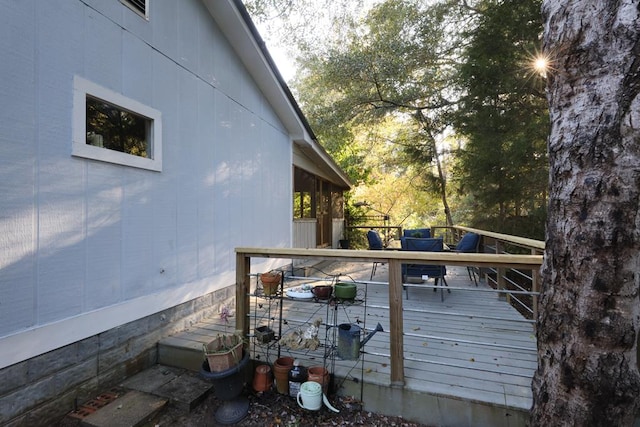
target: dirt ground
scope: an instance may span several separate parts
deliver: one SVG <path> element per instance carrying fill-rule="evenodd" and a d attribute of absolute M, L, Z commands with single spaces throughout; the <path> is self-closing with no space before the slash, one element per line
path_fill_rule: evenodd
<path fill-rule="evenodd" d="M 247 416 L 239 422 L 232 425 L 242 427 L 319 427 L 328 426 L 332 427 L 341 426 L 410 427 L 429 427 L 423 424 L 415 423 L 404 420 L 400 417 L 390 417 L 375 413 L 361 410 L 360 402 L 348 397 L 342 397 L 338 396 L 331 399 L 331 403 L 341 413 L 334 413 L 323 406 L 320 411 L 310 411 L 300 408 L 294 399 L 288 396 L 279 394 L 275 391 L 256 393 L 252 391 L 247 391 L 243 395 L 248 396 L 250 404 Z M 215 412 L 223 402 L 211 395 L 188 415 L 178 415 L 169 411 L 160 415 L 150 426 L 155 427 L 177 426 L 182 427 L 209 427 L 222 425 L 215 420 Z"/>

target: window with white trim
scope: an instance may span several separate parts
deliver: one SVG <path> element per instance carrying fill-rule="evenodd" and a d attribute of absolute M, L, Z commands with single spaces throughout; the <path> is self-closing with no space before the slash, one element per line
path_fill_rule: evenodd
<path fill-rule="evenodd" d="M 72 156 L 80 157 L 157 171 L 162 171 L 161 112 L 80 77 L 76 76 L 74 80 L 73 133 Z"/>

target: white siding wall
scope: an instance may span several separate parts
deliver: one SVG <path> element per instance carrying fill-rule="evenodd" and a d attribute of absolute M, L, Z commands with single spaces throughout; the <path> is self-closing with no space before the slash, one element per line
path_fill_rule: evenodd
<path fill-rule="evenodd" d="M 317 220 L 313 218 L 311 219 L 296 219 L 293 223 L 293 243 L 292 247 L 301 248 L 316 248 L 317 244 Z"/>
<path fill-rule="evenodd" d="M 345 223 L 344 219 L 336 219 L 335 217 L 332 221 L 332 248 L 339 248 L 339 240 L 344 239 L 344 223 Z"/>
<path fill-rule="evenodd" d="M 0 0 L 0 247 L 0 368 L 49 350 L 196 297 L 235 282 L 235 246 L 291 246 L 291 143 L 277 118 L 200 1 L 173 0 L 151 1 L 148 23 L 115 0 Z M 163 169 L 161 173 L 71 157 L 72 89 L 74 74 L 161 111 L 163 126 Z"/>

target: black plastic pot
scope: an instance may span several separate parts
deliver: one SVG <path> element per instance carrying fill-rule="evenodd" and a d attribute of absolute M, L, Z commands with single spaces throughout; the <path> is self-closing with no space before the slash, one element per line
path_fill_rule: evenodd
<path fill-rule="evenodd" d="M 210 372 L 208 361 L 204 360 L 201 367 L 200 374 L 203 378 L 214 382 L 214 392 L 216 397 L 222 400 L 230 400 L 240 395 L 244 386 L 244 375 L 243 371 L 250 359 L 249 352 L 244 352 L 243 357 L 237 365 L 223 371 L 215 372 Z"/>

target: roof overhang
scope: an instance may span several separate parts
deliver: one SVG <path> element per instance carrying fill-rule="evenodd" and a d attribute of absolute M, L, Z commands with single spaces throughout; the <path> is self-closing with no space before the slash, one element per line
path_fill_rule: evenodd
<path fill-rule="evenodd" d="M 351 188 L 351 183 L 348 177 L 325 150 L 319 145 L 314 134 L 285 81 L 276 66 L 264 43 L 244 6 L 240 0 L 203 0 L 203 2 L 256 83 L 280 119 L 294 144 L 307 156 L 314 161 L 320 162 L 319 166 L 326 174 L 325 178 L 336 184 L 346 188 Z"/>

